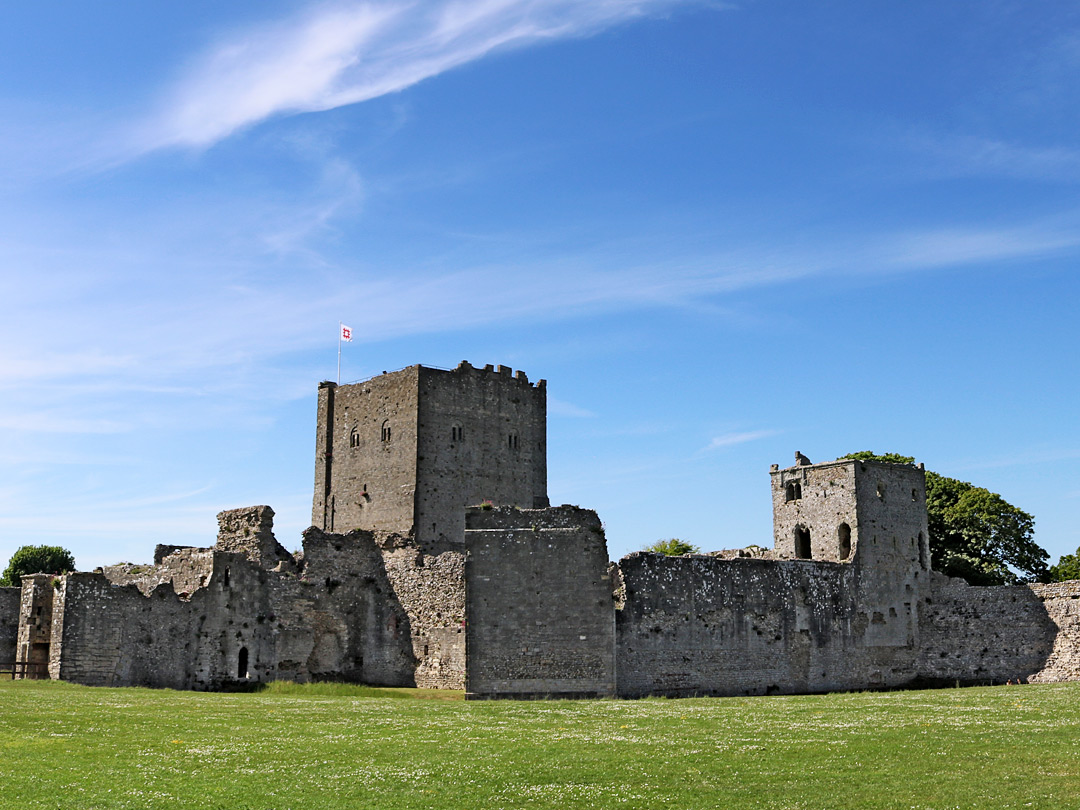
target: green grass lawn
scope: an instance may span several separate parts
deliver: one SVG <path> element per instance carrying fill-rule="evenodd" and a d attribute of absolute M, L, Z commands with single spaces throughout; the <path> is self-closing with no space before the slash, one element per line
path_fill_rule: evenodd
<path fill-rule="evenodd" d="M 157 690 L 84 688 L 58 682 L 0 682 L 0 808 L 235 808 L 243 810 L 349 808 L 910 808 L 1080 808 L 1080 684 L 786 697 L 625 701 L 463 702 L 459 694 L 330 686 L 280 688 L 259 693 L 214 694 Z"/>

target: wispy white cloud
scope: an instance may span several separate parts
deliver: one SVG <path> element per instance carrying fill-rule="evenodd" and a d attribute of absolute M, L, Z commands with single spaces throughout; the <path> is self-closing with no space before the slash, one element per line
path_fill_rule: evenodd
<path fill-rule="evenodd" d="M 714 450 L 746 443 L 776 435 L 777 431 L 773 430 L 754 430 L 756 431 L 732 432 L 728 433 L 712 438 L 705 450 Z"/>
<path fill-rule="evenodd" d="M 592 313 L 695 306 L 726 294 L 832 276 L 900 274 L 1076 251 L 1080 246 L 1080 224 L 1072 219 L 1002 228 L 936 230 L 883 235 L 848 244 L 837 238 L 829 247 L 790 248 L 786 253 L 745 250 L 675 258 L 628 257 L 606 244 L 576 255 L 548 255 L 526 262 L 481 264 L 458 268 L 379 269 L 378 273 L 332 267 L 314 279 L 310 273 L 259 274 L 255 271 L 222 272 L 215 256 L 172 257 L 165 264 L 152 244 L 144 257 L 127 257 L 126 264 L 156 271 L 100 273 L 96 287 L 87 288 L 82 265 L 75 272 L 57 268 L 65 262 L 51 258 L 52 271 L 39 277 L 57 293 L 50 301 L 23 301 L 0 325 L 0 344 L 19 349 L 0 352 L 0 388 L 12 390 L 29 383 L 65 386 L 71 395 L 116 386 L 148 392 L 170 390 L 200 397 L 233 380 L 238 369 L 258 367 L 265 376 L 279 357 L 329 344 L 337 320 L 353 318 L 358 342 L 451 332 L 509 322 L 562 320 Z M 502 290 L 500 307 L 475 307 L 476 290 Z M 51 320 L 47 313 L 58 306 L 65 313 L 62 325 Z M 76 292 L 66 307 L 62 293 L 66 279 Z"/>
<path fill-rule="evenodd" d="M 905 145 L 928 161 L 929 173 L 949 177 L 968 176 L 997 177 L 1070 183 L 1080 181 L 1080 151 L 1072 146 L 1011 143 L 1003 140 L 969 135 L 949 135 L 918 133 L 905 138 Z"/>
<path fill-rule="evenodd" d="M 156 116 L 139 128 L 134 148 L 144 151 L 170 146 L 205 147 L 274 115 L 327 110 L 393 93 L 498 50 L 562 38 L 588 35 L 625 21 L 701 0 L 428 0 L 424 2 L 343 2 L 312 7 L 297 17 L 238 32 L 213 47 L 182 76 Z"/>
<path fill-rule="evenodd" d="M 574 418 L 594 418 L 598 415 L 592 411 L 562 400 L 549 396 L 547 398 L 547 408 L 550 415 Z"/>
<path fill-rule="evenodd" d="M 950 469 L 959 472 L 1005 468 L 1021 466 L 1044 465 L 1077 460 L 1080 456 L 1080 450 L 1068 448 L 1052 448 L 1042 447 L 1027 450 L 1023 452 L 979 459 L 961 460 L 950 466 Z"/>
<path fill-rule="evenodd" d="M 1080 244 L 1080 228 L 1075 221 L 1062 222 L 1047 222 L 1000 228 L 945 228 L 914 232 L 888 238 L 879 246 L 883 249 L 881 267 L 905 270 L 942 268 L 981 262 L 993 262 L 1036 258 L 1075 250 Z"/>
<path fill-rule="evenodd" d="M 119 420 L 74 418 L 69 413 L 58 411 L 25 410 L 20 412 L 10 413 L 0 412 L 0 430 L 27 432 L 111 434 L 125 432 L 133 429 L 133 425 Z"/>

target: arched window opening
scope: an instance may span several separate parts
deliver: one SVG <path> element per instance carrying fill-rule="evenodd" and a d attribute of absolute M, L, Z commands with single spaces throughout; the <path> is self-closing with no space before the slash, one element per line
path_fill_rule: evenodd
<path fill-rule="evenodd" d="M 456 443 L 462 441 L 463 437 L 463 428 L 459 425 L 454 425 L 451 430 L 452 436 L 452 442 Z"/>
<path fill-rule="evenodd" d="M 919 560 L 920 566 L 924 569 L 930 568 L 928 563 L 925 538 L 923 532 L 920 531 L 917 539 Z"/>
<path fill-rule="evenodd" d="M 519 441 L 517 433 L 512 433 L 508 435 L 508 448 L 513 451 L 516 451 L 519 447 Z"/>
<path fill-rule="evenodd" d="M 851 551 L 851 531 L 850 526 L 846 523 L 841 523 L 838 528 L 838 554 L 840 560 L 846 560 L 850 557 Z"/>
<path fill-rule="evenodd" d="M 357 427 L 354 426 L 350 433 L 350 448 L 357 448 L 360 444 L 360 435 Z"/>
<path fill-rule="evenodd" d="M 226 566 L 223 573 L 223 587 L 229 587 L 230 583 L 230 567 Z"/>
<path fill-rule="evenodd" d="M 249 677 L 248 664 L 248 658 L 249 656 L 247 647 L 241 647 L 238 655 L 237 678 L 242 679 L 246 679 Z"/>
<path fill-rule="evenodd" d="M 879 482 L 876 487 L 876 493 L 878 498 L 884 500 L 885 494 L 885 483 Z"/>
<path fill-rule="evenodd" d="M 381 432 L 381 440 L 384 442 L 390 442 L 392 433 L 390 422 L 389 420 L 385 420 L 382 425 Z"/>
<path fill-rule="evenodd" d="M 795 528 L 795 556 L 800 559 L 811 559 L 811 541 L 809 529 L 799 526 Z"/>
<path fill-rule="evenodd" d="M 786 486 L 786 500 L 788 502 L 801 499 L 801 482 L 788 482 Z"/>

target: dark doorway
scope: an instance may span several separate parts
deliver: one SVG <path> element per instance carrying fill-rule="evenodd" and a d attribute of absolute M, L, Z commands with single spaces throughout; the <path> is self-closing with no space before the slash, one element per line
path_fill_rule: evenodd
<path fill-rule="evenodd" d="M 239 651 L 238 658 L 237 677 L 241 679 L 246 679 L 249 677 L 248 670 L 248 659 L 249 655 L 247 647 L 241 647 Z"/>
<path fill-rule="evenodd" d="M 806 527 L 799 526 L 795 528 L 795 557 L 802 559 L 807 559 L 811 558 L 811 543 L 810 532 Z"/>

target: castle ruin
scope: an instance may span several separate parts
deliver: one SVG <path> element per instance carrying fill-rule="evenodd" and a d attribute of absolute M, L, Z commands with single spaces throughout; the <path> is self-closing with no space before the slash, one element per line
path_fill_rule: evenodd
<path fill-rule="evenodd" d="M 546 489 L 546 385 L 505 367 L 460 365 L 451 371 L 415 366 L 351 385 L 319 385 L 312 526 L 303 533 L 303 551 L 291 555 L 274 537 L 270 506 L 222 511 L 214 547 L 157 546 L 153 565 L 122 564 L 60 576 L 28 575 L 20 588 L 0 588 L 0 661 L 18 661 L 20 674 L 98 685 L 217 689 L 282 679 L 465 689 L 468 697 L 619 697 L 793 693 L 940 684 L 1080 680 L 1080 582 L 976 588 L 931 570 L 923 468 L 846 458 L 816 465 L 797 452 L 794 466 L 770 470 L 774 525 L 773 546 L 677 557 L 637 551 L 611 564 L 602 525 L 595 512 L 571 506 L 549 507 Z"/>

